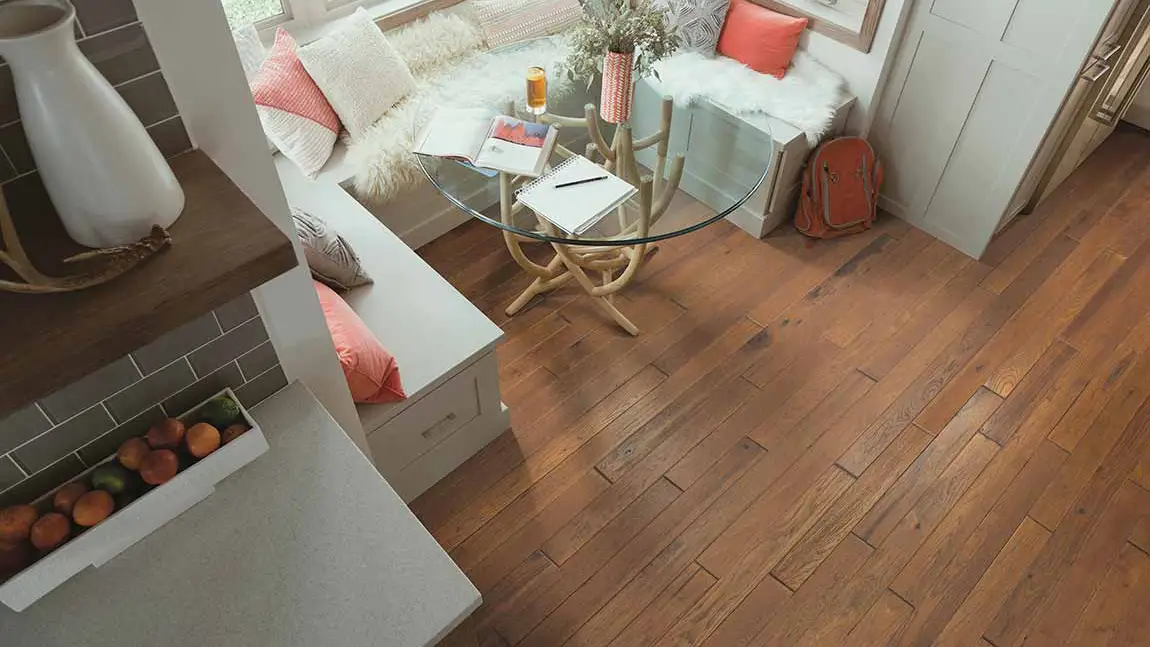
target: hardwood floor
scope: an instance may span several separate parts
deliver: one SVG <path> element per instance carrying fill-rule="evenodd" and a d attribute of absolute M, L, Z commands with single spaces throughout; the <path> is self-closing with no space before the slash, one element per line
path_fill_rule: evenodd
<path fill-rule="evenodd" d="M 467 624 L 483 646 L 794 645 L 1150 645 L 1150 392 L 1150 134 L 1121 129 L 1033 215 L 1018 220 L 978 262 L 889 217 L 865 235 L 810 244 L 789 227 L 760 242 L 725 223 L 665 243 L 620 303 L 644 331 L 637 339 L 624 334 L 573 287 L 548 296 L 510 320 L 501 309 L 528 281 L 508 259 L 497 231 L 473 222 L 421 250 L 421 255 L 508 332 L 499 352 L 504 399 L 511 408 L 513 428 L 413 504 L 415 512 L 483 593 L 484 605 Z M 702 208 L 684 197 L 678 209 Z"/>

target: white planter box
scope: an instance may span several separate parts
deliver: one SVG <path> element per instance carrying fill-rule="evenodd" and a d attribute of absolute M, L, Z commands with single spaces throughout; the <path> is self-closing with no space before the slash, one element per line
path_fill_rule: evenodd
<path fill-rule="evenodd" d="M 269 447 L 264 435 L 246 409 L 240 404 L 241 412 L 250 429 L 239 437 L 178 474 L 170 481 L 153 489 L 115 513 L 102 522 L 79 535 L 0 585 L 0 602 L 18 612 L 23 611 L 48 593 L 88 567 L 100 567 L 127 549 L 213 493 L 217 483 L 266 452 Z M 229 388 L 211 397 L 227 395 L 239 405 L 239 400 Z M 85 478 L 99 466 L 95 466 L 72 481 Z M 205 403 L 201 403 L 179 418 L 184 419 Z"/>

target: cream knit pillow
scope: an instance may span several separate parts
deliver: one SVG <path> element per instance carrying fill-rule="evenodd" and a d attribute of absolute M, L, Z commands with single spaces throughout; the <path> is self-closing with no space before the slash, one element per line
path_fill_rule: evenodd
<path fill-rule="evenodd" d="M 353 139 L 358 139 L 389 109 L 414 89 L 415 82 L 407 65 L 364 10 L 361 8 L 341 22 L 334 31 L 299 50 L 299 57 L 304 67 L 328 100 Z"/>

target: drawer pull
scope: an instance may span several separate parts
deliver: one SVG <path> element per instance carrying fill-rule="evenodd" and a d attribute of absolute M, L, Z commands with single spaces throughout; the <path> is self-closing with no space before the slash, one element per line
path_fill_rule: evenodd
<path fill-rule="evenodd" d="M 420 435 L 427 440 L 431 440 L 449 428 L 451 424 L 456 418 L 456 413 L 449 413 L 449 414 L 423 431 Z"/>

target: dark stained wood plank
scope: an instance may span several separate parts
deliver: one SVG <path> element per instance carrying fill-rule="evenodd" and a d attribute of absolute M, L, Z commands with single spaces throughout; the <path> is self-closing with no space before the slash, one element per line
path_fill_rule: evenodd
<path fill-rule="evenodd" d="M 894 644 L 901 634 L 903 628 L 910 619 L 914 609 L 906 602 L 888 589 L 879 599 L 850 633 L 847 637 L 845 644 L 863 646 L 885 646 Z"/>
<path fill-rule="evenodd" d="M 600 596 L 600 607 L 572 637 L 572 642 L 590 645 L 601 645 L 615 637 L 684 569 L 690 566 L 697 555 L 746 506 L 731 502 L 728 494 L 731 487 L 749 470 L 753 470 L 765 453 L 759 446 L 745 438 L 730 450 L 705 477 L 685 491 L 683 511 L 688 503 L 697 506 L 680 517 L 681 512 L 668 513 L 668 519 L 649 527 L 641 538 L 626 548 L 620 561 L 628 563 L 626 572 L 598 573 L 597 578 L 613 581 L 613 586 L 622 588 L 613 596 Z M 674 522 L 673 532 L 667 531 L 668 520 Z"/>
<path fill-rule="evenodd" d="M 610 645 L 618 647 L 641 647 L 652 644 L 667 631 L 681 613 L 694 604 L 717 580 L 703 569 L 695 564 L 686 569 L 646 608 L 639 615 Z M 582 643 L 572 640 L 564 643 L 573 647 Z M 596 643 L 584 643 L 590 647 Z"/>
<path fill-rule="evenodd" d="M 203 151 L 195 150 L 168 160 L 185 194 L 185 208 L 170 230 L 172 245 L 143 264 L 108 283 L 76 292 L 38 295 L 0 292 L 0 339 L 20 341 L 0 346 L 0 418 L 19 407 L 63 387 L 124 356 L 164 334 L 294 268 L 298 262 L 291 242 Z M 61 274 L 63 269 L 43 261 L 56 261 L 86 250 L 68 239 L 45 194 L 25 203 L 19 196 L 8 195 L 12 208 L 12 216 L 28 254 L 48 274 Z"/>
<path fill-rule="evenodd" d="M 1125 616 L 1140 613 L 1139 600 L 1131 596 L 1142 581 L 1150 578 L 1150 556 L 1129 543 L 1121 548 L 1117 559 L 1065 644 L 1072 645 L 1106 645 L 1112 642 Z"/>
<path fill-rule="evenodd" d="M 835 503 L 824 517 L 795 545 L 772 571 L 772 575 L 792 590 L 798 590 L 835 547 L 847 537 L 865 514 L 931 441 L 932 437 L 911 424 Z"/>
<path fill-rule="evenodd" d="M 1122 129 L 1037 211 L 998 236 L 984 262 L 974 262 L 896 221 L 884 219 L 867 234 L 811 244 L 787 227 L 758 242 L 724 224 L 666 243 L 620 300 L 645 328 L 637 339 L 618 332 L 575 290 L 559 290 L 509 320 L 500 310 L 525 282 L 490 252 L 503 246 L 498 236 L 459 233 L 446 240 L 437 260 L 508 333 L 499 368 L 515 426 L 413 506 L 482 590 L 486 603 L 473 617 L 480 645 L 651 645 L 655 644 L 952 645 L 995 647 L 1034 642 L 1130 645 L 1149 642 L 1150 624 L 1138 601 L 1150 596 L 1150 582 L 1125 575 L 1150 544 L 1150 517 L 1118 497 L 1150 497 L 1150 425 L 1144 424 L 1150 359 L 1150 202 L 1150 136 Z M 960 412 L 972 397 L 1004 400 L 979 424 Z M 659 482 L 674 500 L 637 516 L 637 503 Z M 1010 616 L 1005 644 L 992 641 L 999 612 Z M 469 276 L 455 253 L 462 249 L 478 262 Z M 830 472 L 838 461 L 858 472 Z M 703 209 L 683 199 L 675 209 Z"/>
<path fill-rule="evenodd" d="M 1124 431 L 1122 437 L 1100 467 L 1090 484 L 1074 503 L 1075 514 L 1065 517 L 1031 569 L 1031 576 L 1020 583 L 988 629 L 986 635 L 995 645 L 1012 644 L 1023 637 L 1039 611 L 1055 593 L 1063 574 L 1074 562 L 1095 525 L 1100 523 L 1100 517 L 1107 511 L 1110 518 L 1123 523 L 1130 512 L 1126 507 L 1112 507 L 1108 505 L 1115 496 L 1139 457 L 1150 445 L 1150 433 L 1143 433 L 1150 422 L 1150 406 L 1144 404 Z M 1136 515 L 1125 529 L 1128 533 L 1136 519 Z"/>
<path fill-rule="evenodd" d="M 1024 519 L 1010 538 L 1005 547 L 995 558 L 993 563 L 981 577 L 973 590 L 944 628 L 935 644 L 955 647 L 969 644 L 978 638 L 993 615 L 1009 595 L 1011 589 L 1024 575 L 1026 569 L 1032 564 L 1050 536 L 1049 531 L 1030 519 Z"/>

